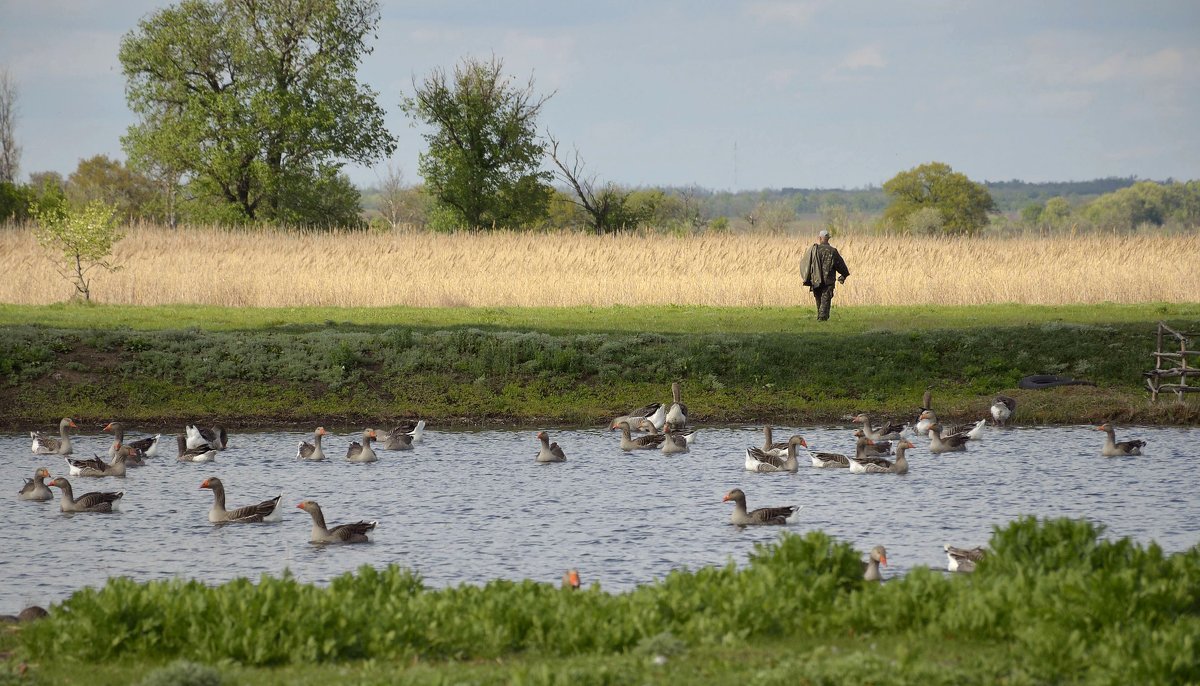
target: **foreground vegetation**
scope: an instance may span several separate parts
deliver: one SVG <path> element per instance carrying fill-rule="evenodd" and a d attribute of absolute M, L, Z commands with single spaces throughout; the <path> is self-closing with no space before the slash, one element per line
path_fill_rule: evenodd
<path fill-rule="evenodd" d="M 1131 307 L 835 308 L 835 321 L 818 324 L 809 309 L 671 308 L 260 310 L 254 309 L 0 306 L 0 423 L 10 426 L 51 423 L 62 415 L 88 420 L 122 419 L 148 424 L 202 419 L 232 426 L 277 423 L 375 425 L 401 417 L 421 417 L 439 424 L 478 422 L 592 424 L 653 400 L 666 400 L 671 381 L 681 381 L 694 419 L 700 422 L 835 420 L 863 408 L 904 418 L 915 413 L 924 389 L 933 388 L 938 413 L 948 417 L 981 417 L 997 391 L 1019 398 L 1018 423 L 1100 422 L 1185 423 L 1200 421 L 1200 405 L 1167 399 L 1151 406 L 1140 373 L 1151 366 L 1156 320 L 1164 319 L 1180 330 L 1200 330 L 1200 304 Z M 1017 391 L 1018 379 L 1031 374 L 1061 374 L 1094 382 L 1097 386 Z"/>
<path fill-rule="evenodd" d="M 442 683 L 465 679 L 487 683 L 728 683 L 733 675 L 755 676 L 755 683 L 839 683 L 851 680 L 896 683 L 1196 683 L 1200 676 L 1200 548 L 1168 555 L 1156 546 L 1098 539 L 1102 528 L 1087 521 L 1021 519 L 993 532 L 990 555 L 970 577 L 920 568 L 880 586 L 861 582 L 860 553 L 820 532 L 782 536 L 776 543 L 758 546 L 746 566 L 674 571 L 662 580 L 618 595 L 595 586 L 576 592 L 530 581 L 429 589 L 412 572 L 393 566 L 343 575 L 324 588 L 299 583 L 290 577 L 238 580 L 215 587 L 184 579 L 144 583 L 112 578 L 103 588 L 78 591 L 42 621 L 27 625 L 10 642 L 38 677 L 99 683 L 97 674 L 127 682 L 178 657 L 217 666 L 235 679 L 250 682 L 304 683 L 351 678 L 366 683 Z"/>

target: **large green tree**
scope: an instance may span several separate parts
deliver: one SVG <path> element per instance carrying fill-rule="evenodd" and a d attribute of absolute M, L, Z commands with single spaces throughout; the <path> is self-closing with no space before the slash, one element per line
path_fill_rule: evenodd
<path fill-rule="evenodd" d="M 969 179 L 966 175 L 953 171 L 949 165 L 938 162 L 930 162 L 900 173 L 885 183 L 882 187 L 892 201 L 884 212 L 884 221 L 901 230 L 911 230 L 910 218 L 925 208 L 933 208 L 941 214 L 941 231 L 953 234 L 972 234 L 989 224 L 989 213 L 995 212 L 995 203 L 986 187 Z M 929 226 L 928 220 L 921 222 L 922 226 Z M 918 216 L 927 218 L 927 213 Z"/>
<path fill-rule="evenodd" d="M 119 55 L 127 80 L 127 100 L 141 120 L 130 128 L 123 141 L 132 161 L 142 167 L 173 170 L 202 206 L 227 205 L 226 218 L 312 224 L 354 221 L 355 217 L 330 217 L 330 213 L 346 213 L 345 195 L 354 190 L 338 171 L 347 160 L 370 165 L 392 153 L 396 141 L 383 125 L 384 114 L 372 89 L 358 82 L 356 72 L 361 58 L 372 51 L 366 42 L 380 20 L 376 0 L 185 0 L 153 13 L 123 39 Z M 314 189 L 333 190 L 337 202 L 324 203 Z"/>
<path fill-rule="evenodd" d="M 550 96 L 540 96 L 535 92 L 532 78 L 522 87 L 504 74 L 502 61 L 494 57 L 488 61 L 466 58 L 456 67 L 452 76 L 438 67 L 420 85 L 414 84 L 414 96 L 402 99 L 401 106 L 410 117 L 434 127 L 425 137 L 429 149 L 420 156 L 419 170 L 441 213 L 440 224 L 478 230 L 488 228 L 514 228 L 544 220 L 553 191 L 549 184 L 553 174 L 539 169 L 546 152 L 544 143 L 537 137 L 537 115 Z"/>

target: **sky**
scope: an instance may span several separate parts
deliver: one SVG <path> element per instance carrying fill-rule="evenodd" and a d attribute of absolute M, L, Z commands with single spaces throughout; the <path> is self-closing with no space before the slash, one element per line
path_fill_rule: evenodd
<path fill-rule="evenodd" d="M 1200 179 L 1200 2 L 1193 0 L 1130 2 L 1055 0 L 841 0 L 590 0 L 414 0 L 383 2 L 373 52 L 362 60 L 360 79 L 374 88 L 399 147 L 391 159 L 374 167 L 346 166 L 351 181 L 363 187 L 377 183 L 389 164 L 413 184 L 427 129 L 412 124 L 398 104 L 431 69 L 451 70 L 463 57 L 500 58 L 511 75 L 552 97 L 544 104 L 540 128 L 579 152 L 590 175 L 627 186 L 689 186 L 735 191 L 775 188 L 860 188 L 880 185 L 899 172 L 929 161 L 944 162 L 976 181 L 1063 181 L 1113 177 Z M 0 68 L 6 68 L 19 87 L 16 138 L 22 149 L 21 174 L 52 170 L 68 175 L 80 160 L 100 153 L 124 160 L 119 138 L 135 120 L 125 103 L 125 83 L 117 56 L 120 40 L 150 14 L 173 3 L 152 0 L 0 0 Z"/>

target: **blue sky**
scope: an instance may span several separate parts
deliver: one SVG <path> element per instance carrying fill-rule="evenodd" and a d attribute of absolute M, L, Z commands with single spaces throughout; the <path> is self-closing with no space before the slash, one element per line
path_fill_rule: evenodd
<path fill-rule="evenodd" d="M 415 182 L 423 129 L 414 127 L 397 106 L 412 84 L 438 65 L 449 69 L 464 56 L 499 57 L 521 81 L 532 75 L 539 91 L 556 93 L 545 106 L 541 126 L 579 152 L 599 178 L 629 185 L 691 185 L 730 190 L 790 187 L 854 188 L 880 184 L 898 172 L 932 160 L 945 162 L 976 180 L 1079 180 L 1110 176 L 1197 179 L 1200 170 L 1200 1 L 1112 2 L 922 0 L 888 2 L 759 0 L 743 2 L 649 0 L 612 2 L 417 0 L 384 3 L 374 52 L 363 61 L 361 78 L 376 89 L 400 146 L 391 162 Z M 102 153 L 124 159 L 119 140 L 133 119 L 124 102 L 124 81 L 116 55 L 121 37 L 149 13 L 172 3 L 145 0 L 4 0 L 0 4 L 0 66 L 7 68 L 19 87 L 17 137 L 22 149 L 22 176 L 34 171 L 72 172 L 79 159 Z M 348 166 L 353 182 L 369 186 L 383 171 Z"/>

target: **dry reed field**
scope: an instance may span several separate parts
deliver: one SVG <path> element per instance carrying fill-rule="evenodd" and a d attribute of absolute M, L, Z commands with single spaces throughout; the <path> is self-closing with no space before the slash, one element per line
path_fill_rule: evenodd
<path fill-rule="evenodd" d="M 683 236 L 643 235 L 603 236 L 506 232 L 474 234 L 392 233 L 310 233 L 132 226 L 114 250 L 119 273 L 95 272 L 91 295 L 97 302 L 142 305 L 188 303 L 227 306 L 602 306 L 613 305 L 810 306 L 813 300 L 798 278 L 798 263 L 812 238 L 747 234 Z M 853 275 L 836 292 L 835 305 L 964 305 L 1007 302 L 1030 304 L 1200 302 L 1200 235 L 1085 235 L 968 238 L 845 236 L 834 239 Z M 45 304 L 68 300 L 74 290 L 56 271 L 27 228 L 0 229 L 0 303 Z"/>

